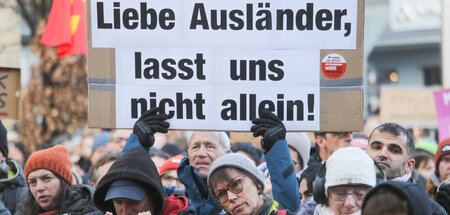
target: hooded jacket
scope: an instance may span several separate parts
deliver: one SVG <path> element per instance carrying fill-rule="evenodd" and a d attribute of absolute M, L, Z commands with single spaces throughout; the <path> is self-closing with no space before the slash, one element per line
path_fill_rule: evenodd
<path fill-rule="evenodd" d="M 5 174 L 4 177 L 0 177 L 0 202 L 4 204 L 0 206 L 0 215 L 2 211 L 8 211 L 12 214 L 15 214 L 16 205 L 19 200 L 23 199 L 26 194 L 28 189 L 25 180 L 24 175 L 24 171 L 16 161 L 12 159 L 8 159 L 4 162 L 8 167 L 8 173 Z"/>
<path fill-rule="evenodd" d="M 112 201 L 105 201 L 106 194 L 112 182 L 125 179 L 128 180 L 132 180 L 138 183 L 147 190 L 147 193 L 151 193 L 150 196 L 154 202 L 155 208 L 155 215 L 161 215 L 164 208 L 164 196 L 163 187 L 161 182 L 155 165 L 149 156 L 147 151 L 146 151 L 141 148 L 132 148 L 120 158 L 116 160 L 107 173 L 100 181 L 94 194 L 94 201 L 97 208 L 104 212 L 109 211 L 115 213 L 114 206 Z"/>
<path fill-rule="evenodd" d="M 432 215 L 432 206 L 430 201 L 426 194 L 421 187 L 416 184 L 412 183 L 404 182 L 392 181 L 388 181 L 378 185 L 368 192 L 364 200 L 362 207 L 363 213 L 367 202 L 375 193 L 378 189 L 382 188 L 386 188 L 393 191 L 401 196 L 406 199 L 409 209 L 411 215 Z"/>

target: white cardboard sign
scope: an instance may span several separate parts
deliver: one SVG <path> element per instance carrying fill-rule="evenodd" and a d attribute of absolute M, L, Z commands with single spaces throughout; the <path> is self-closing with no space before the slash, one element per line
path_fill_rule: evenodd
<path fill-rule="evenodd" d="M 116 113 L 117 127 L 131 127 L 143 111 L 152 106 L 160 106 L 170 117 L 171 129 L 190 129 L 194 127 L 198 129 L 235 130 L 248 130 L 251 125 L 251 119 L 258 116 L 258 110 L 268 108 L 274 111 L 283 119 L 286 126 L 289 130 L 318 130 L 320 119 L 319 103 L 320 99 L 319 74 L 315 71 L 319 71 L 319 50 L 244 50 L 237 52 L 230 50 L 194 50 L 188 49 L 178 50 L 138 49 L 122 48 L 117 50 L 116 59 Z"/>

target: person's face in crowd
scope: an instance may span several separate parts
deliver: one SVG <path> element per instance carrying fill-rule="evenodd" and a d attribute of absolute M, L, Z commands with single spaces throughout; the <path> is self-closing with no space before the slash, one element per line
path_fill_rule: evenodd
<path fill-rule="evenodd" d="M 420 174 L 426 178 L 429 178 L 433 171 L 435 170 L 434 162 L 435 161 L 431 158 L 427 160 L 423 160 L 420 164 L 417 169 L 419 173 Z"/>
<path fill-rule="evenodd" d="M 294 169 L 296 173 L 303 169 L 303 166 L 300 165 L 300 159 L 299 155 L 295 150 L 290 147 L 289 148 L 289 149 L 292 161 L 294 165 Z"/>
<path fill-rule="evenodd" d="M 107 162 L 101 166 L 100 165 L 97 169 L 97 181 L 94 183 L 90 185 L 95 188 L 96 188 L 97 185 L 100 181 L 106 174 L 114 162 L 115 161 L 109 161 Z"/>
<path fill-rule="evenodd" d="M 312 194 L 309 190 L 308 192 L 307 183 L 306 179 L 302 179 L 300 183 L 299 190 L 300 193 L 302 198 L 301 201 L 301 206 L 303 206 L 306 201 L 312 196 Z"/>
<path fill-rule="evenodd" d="M 166 159 L 159 156 L 155 156 L 151 157 L 151 158 L 154 163 L 156 167 L 158 172 L 159 172 L 159 170 L 162 166 L 165 163 Z"/>
<path fill-rule="evenodd" d="M 379 130 L 375 130 L 369 140 L 369 146 L 367 152 L 369 156 L 376 160 L 386 175 L 387 179 L 391 179 L 402 176 L 412 171 L 414 167 L 415 163 L 414 159 L 408 159 L 407 148 L 407 139 L 406 135 L 395 136 L 395 135 L 388 132 L 380 132 Z"/>
<path fill-rule="evenodd" d="M 107 144 L 109 149 L 119 154 L 121 153 L 128 139 L 132 132 L 132 130 L 130 129 L 119 129 L 112 131 L 112 132 L 110 136 L 110 142 Z"/>
<path fill-rule="evenodd" d="M 28 182 L 29 188 L 35 200 L 40 207 L 46 211 L 52 210 L 56 207 L 55 202 L 56 197 L 61 187 L 61 182 L 54 173 L 48 170 L 44 169 L 39 169 L 29 173 L 28 178 Z"/>
<path fill-rule="evenodd" d="M 177 175 L 177 170 L 175 169 L 170 169 L 168 170 L 167 170 L 160 176 L 162 184 L 167 187 L 174 186 L 177 188 L 184 188 L 184 186 L 179 179 Z"/>
<path fill-rule="evenodd" d="M 188 155 L 190 164 L 197 170 L 202 178 L 206 179 L 208 175 L 210 166 L 211 166 L 214 160 L 226 153 L 221 144 L 219 138 L 215 133 L 207 132 L 194 132 L 192 135 L 188 144 Z"/>
<path fill-rule="evenodd" d="M 328 199 L 329 206 L 335 215 L 351 214 L 355 213 L 361 209 L 362 203 L 365 196 L 369 190 L 368 186 L 361 187 L 349 186 L 339 186 L 335 187 L 329 188 Z"/>
<path fill-rule="evenodd" d="M 145 195 L 144 199 L 140 201 L 126 198 L 119 198 L 113 199 L 113 202 L 115 210 L 117 215 L 121 215 L 138 214 L 138 213 L 143 212 L 150 211 L 153 215 L 154 211 L 154 207 L 153 203 L 150 198 L 147 193 L 147 195 Z"/>
<path fill-rule="evenodd" d="M 213 191 L 215 197 L 220 203 L 230 214 L 235 215 L 244 215 L 253 214 L 261 208 L 263 204 L 261 197 L 259 197 L 259 192 L 256 183 L 249 177 L 243 174 L 234 168 L 228 168 L 227 173 L 227 178 L 231 178 L 231 180 L 222 180 L 217 183 L 211 182 L 213 185 Z"/>
<path fill-rule="evenodd" d="M 449 179 L 450 179 L 450 154 L 448 154 L 442 157 L 440 162 L 438 166 L 439 176 L 441 181 L 443 181 Z"/>
<path fill-rule="evenodd" d="M 325 157 L 321 158 L 325 160 L 335 151 L 341 148 L 345 147 L 350 146 L 352 139 L 351 132 L 327 132 L 324 137 L 322 136 L 317 136 L 316 141 L 320 148 L 320 149 L 319 153 L 323 152 L 323 156 Z"/>

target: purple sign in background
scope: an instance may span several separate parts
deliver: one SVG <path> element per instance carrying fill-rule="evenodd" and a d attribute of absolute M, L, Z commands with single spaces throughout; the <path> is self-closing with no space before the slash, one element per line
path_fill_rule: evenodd
<path fill-rule="evenodd" d="M 446 138 L 450 136 L 450 89 L 445 89 L 447 90 L 443 90 L 434 92 L 435 101 L 437 112 L 438 119 L 439 123 L 439 141 L 441 141 Z"/>

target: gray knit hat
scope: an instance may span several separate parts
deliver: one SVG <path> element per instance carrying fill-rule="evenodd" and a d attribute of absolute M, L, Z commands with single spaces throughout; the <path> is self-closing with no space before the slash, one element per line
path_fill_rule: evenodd
<path fill-rule="evenodd" d="M 295 132 L 293 133 L 287 133 L 286 136 L 286 140 L 289 146 L 293 148 L 300 155 L 303 162 L 303 167 L 304 169 L 309 160 L 310 154 L 311 144 L 308 137 L 306 133 L 300 132 Z"/>
<path fill-rule="evenodd" d="M 210 176 L 217 170 L 223 167 L 231 167 L 236 168 L 245 172 L 255 177 L 257 181 L 262 187 L 263 190 L 264 188 L 264 181 L 260 171 L 258 170 L 253 161 L 249 158 L 243 155 L 235 153 L 232 153 L 221 156 L 215 160 L 210 168 L 208 176 L 207 183 L 209 186 L 210 182 Z"/>

